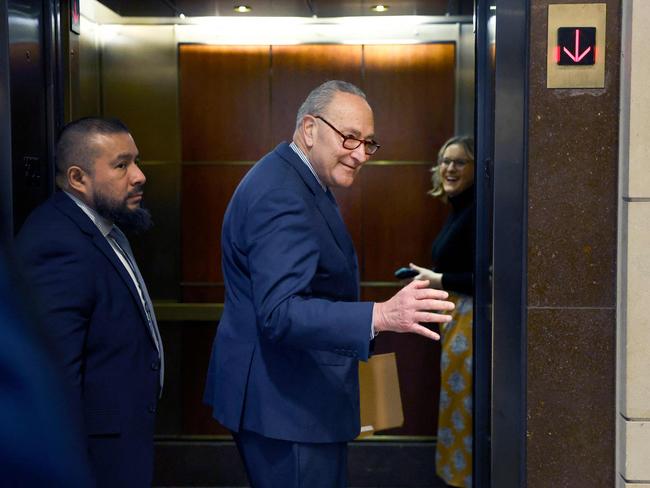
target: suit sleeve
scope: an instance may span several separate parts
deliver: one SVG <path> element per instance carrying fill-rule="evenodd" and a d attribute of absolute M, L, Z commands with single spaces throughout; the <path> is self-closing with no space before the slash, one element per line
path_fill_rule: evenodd
<path fill-rule="evenodd" d="M 321 253 L 314 225 L 315 215 L 301 197 L 285 189 L 276 189 L 257 200 L 249 210 L 245 226 L 245 231 L 254 302 L 260 334 L 264 339 L 291 347 L 331 351 L 353 356 L 363 360 L 368 359 L 373 304 L 369 302 L 356 302 L 334 301 L 312 294 L 311 283 L 316 274 Z"/>
<path fill-rule="evenodd" d="M 27 251 L 22 255 L 25 274 L 38 305 L 38 314 L 41 318 L 43 327 L 50 339 L 64 367 L 64 373 L 80 399 L 81 388 L 84 365 L 84 346 L 94 305 L 94 281 L 92 277 L 94 272 L 91 258 L 83 247 L 76 247 L 63 236 L 27 246 Z"/>
<path fill-rule="evenodd" d="M 456 273 L 450 272 L 444 272 L 442 276 L 442 287 L 444 290 L 462 293 L 469 295 L 473 295 L 474 293 L 473 272 L 460 272 Z"/>

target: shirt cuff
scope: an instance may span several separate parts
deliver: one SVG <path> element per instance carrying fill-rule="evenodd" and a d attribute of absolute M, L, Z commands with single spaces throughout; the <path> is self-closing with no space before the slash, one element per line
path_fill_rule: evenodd
<path fill-rule="evenodd" d="M 375 333 L 374 316 L 374 313 L 371 321 L 370 340 L 373 340 L 377 335 L 377 333 Z M 376 302 L 374 305 L 373 303 L 373 312 L 374 310 L 374 306 L 376 306 Z"/>

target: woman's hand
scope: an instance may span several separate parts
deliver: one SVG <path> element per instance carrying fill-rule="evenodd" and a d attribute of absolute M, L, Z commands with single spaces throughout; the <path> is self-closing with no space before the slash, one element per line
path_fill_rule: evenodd
<path fill-rule="evenodd" d="M 418 266 L 412 263 L 409 263 L 409 268 L 414 270 L 420 273 L 412 279 L 415 280 L 428 280 L 431 288 L 442 289 L 442 273 L 437 273 L 430 269 Z"/>

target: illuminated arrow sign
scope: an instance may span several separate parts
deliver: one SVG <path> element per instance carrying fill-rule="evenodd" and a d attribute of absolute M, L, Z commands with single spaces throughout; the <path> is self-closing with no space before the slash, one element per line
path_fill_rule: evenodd
<path fill-rule="evenodd" d="M 576 66 L 577 65 L 595 65 L 596 44 L 596 27 L 563 27 L 558 29 L 558 44 L 556 50 L 556 60 L 558 65 Z"/>
<path fill-rule="evenodd" d="M 80 11 L 79 0 L 71 0 L 69 4 L 70 12 L 70 30 L 75 33 L 80 35 Z"/>

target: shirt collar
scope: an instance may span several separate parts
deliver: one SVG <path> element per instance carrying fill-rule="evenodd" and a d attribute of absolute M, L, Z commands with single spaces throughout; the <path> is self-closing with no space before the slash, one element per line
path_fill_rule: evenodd
<path fill-rule="evenodd" d="M 109 234 L 112 229 L 114 224 L 107 219 L 98 214 L 95 210 L 76 197 L 72 194 L 66 191 L 63 192 L 70 197 L 91 220 L 95 224 L 105 238 Z"/>
<path fill-rule="evenodd" d="M 291 149 L 296 153 L 303 162 L 309 169 L 321 187 L 326 193 L 327 187 L 321 181 L 307 157 L 301 149 L 292 141 L 290 144 Z"/>

